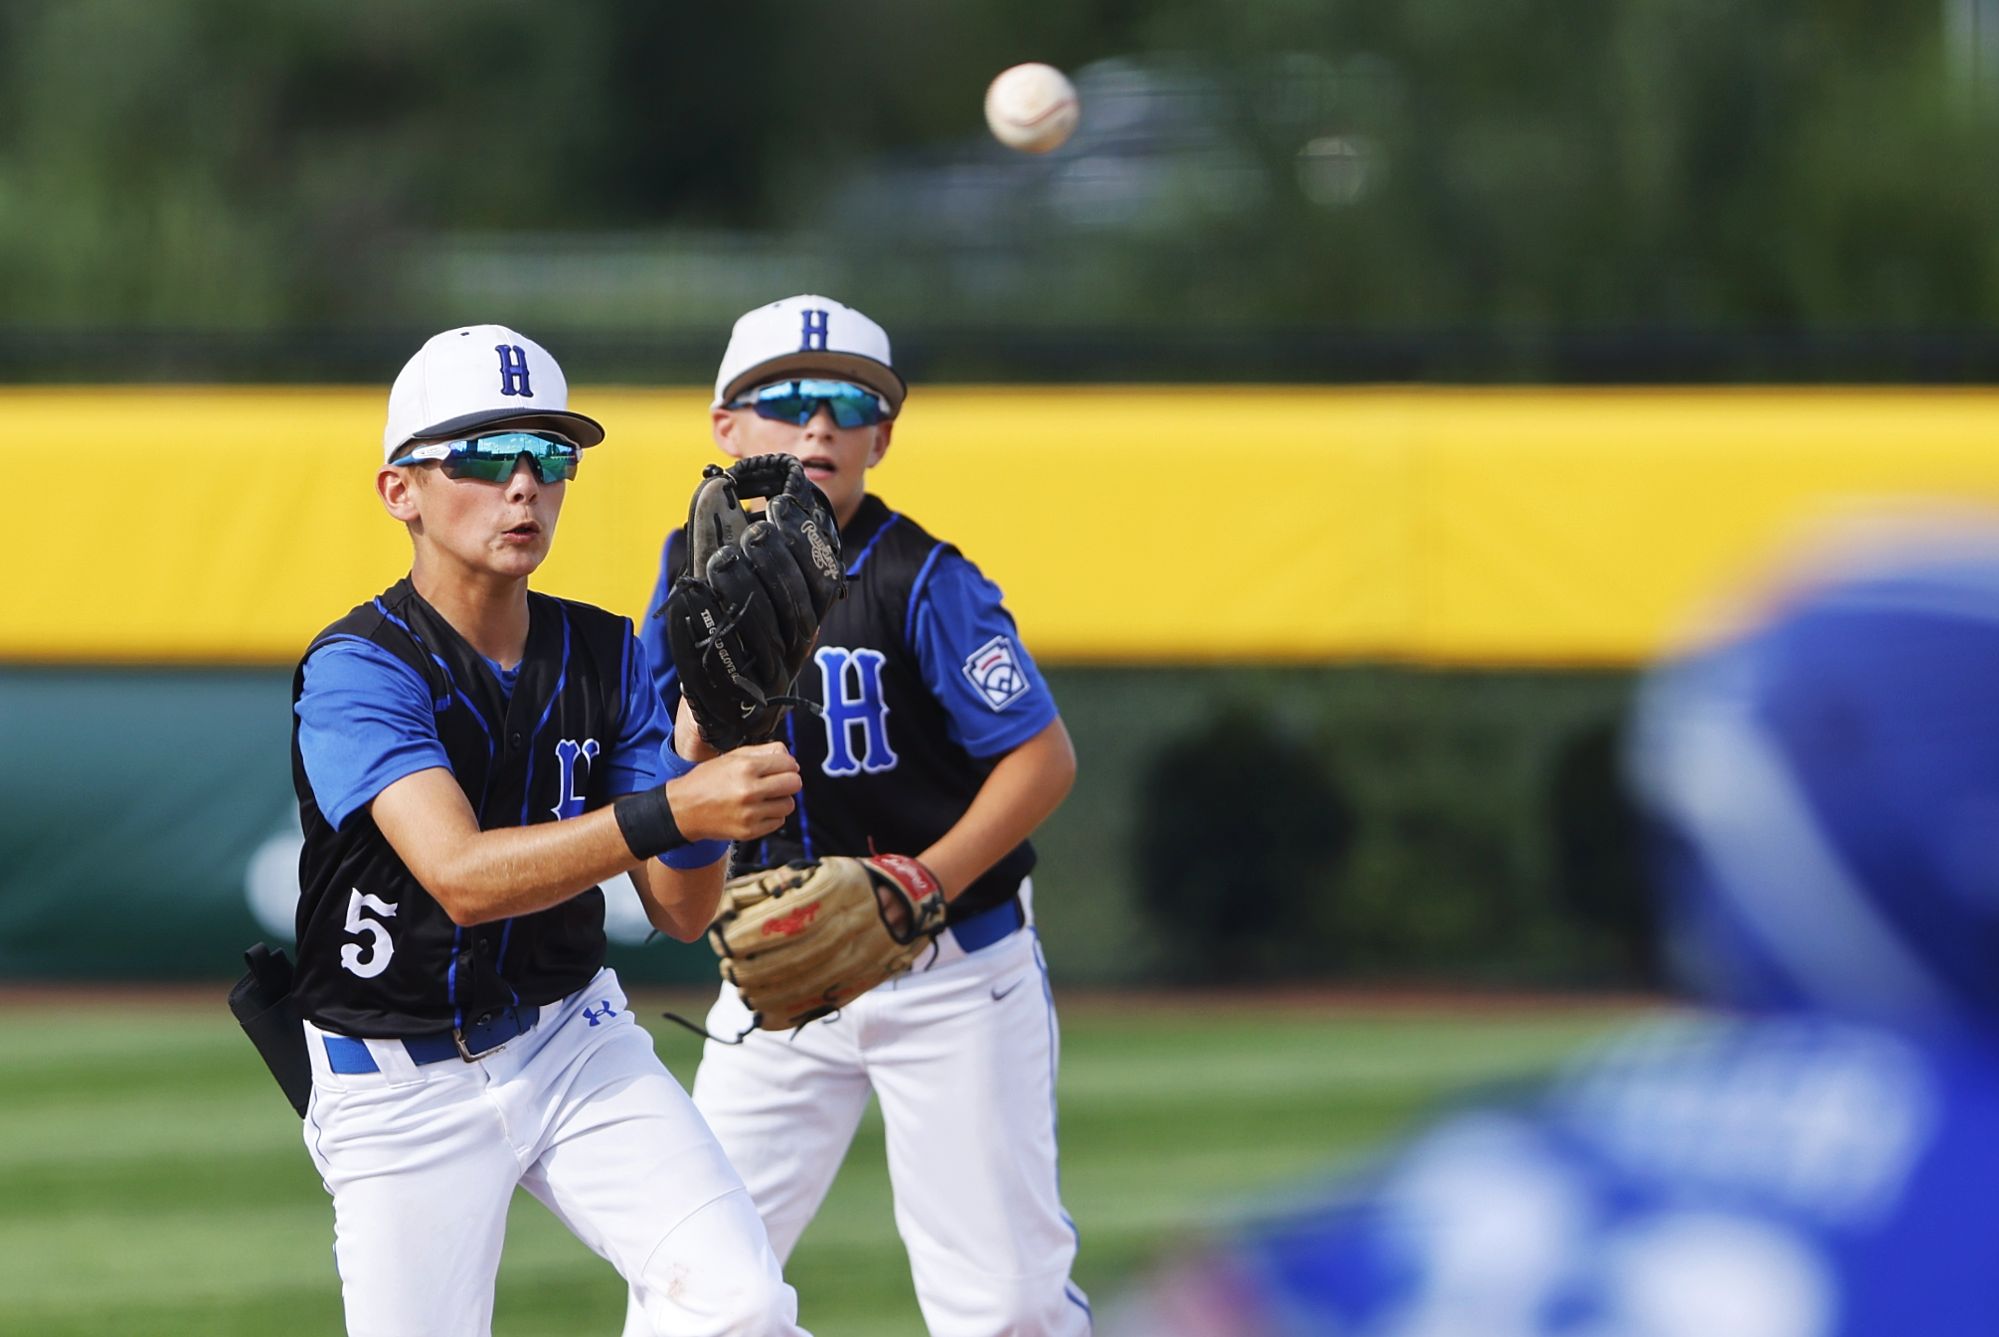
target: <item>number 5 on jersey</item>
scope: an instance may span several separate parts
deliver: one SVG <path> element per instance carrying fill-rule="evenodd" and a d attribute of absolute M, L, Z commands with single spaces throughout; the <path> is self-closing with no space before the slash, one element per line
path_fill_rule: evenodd
<path fill-rule="evenodd" d="M 385 918 L 393 918 L 397 913 L 397 905 L 354 889 L 347 909 L 345 927 L 348 932 L 369 938 L 367 946 L 351 943 L 342 946 L 340 955 L 343 968 L 360 978 L 373 978 L 386 969 L 394 953 L 394 945 L 387 927 L 376 919 L 367 918 L 365 910 Z"/>

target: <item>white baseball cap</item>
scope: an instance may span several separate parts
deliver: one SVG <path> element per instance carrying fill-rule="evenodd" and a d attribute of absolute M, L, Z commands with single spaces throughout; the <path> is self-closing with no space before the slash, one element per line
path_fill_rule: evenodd
<path fill-rule="evenodd" d="M 486 324 L 449 330 L 432 337 L 404 366 L 391 387 L 384 437 L 385 463 L 412 440 L 448 438 L 501 424 L 556 433 L 585 447 L 601 443 L 606 433 L 597 421 L 567 409 L 568 389 L 561 369 L 544 347 L 505 326 Z"/>
<path fill-rule="evenodd" d="M 794 375 L 822 375 L 851 381 L 873 391 L 886 402 L 891 417 L 899 412 L 908 389 L 904 380 L 892 367 L 889 338 L 881 326 L 857 310 L 820 295 L 798 295 L 765 305 L 743 315 L 735 324 L 718 372 L 714 407 L 724 407 L 749 388 Z"/>

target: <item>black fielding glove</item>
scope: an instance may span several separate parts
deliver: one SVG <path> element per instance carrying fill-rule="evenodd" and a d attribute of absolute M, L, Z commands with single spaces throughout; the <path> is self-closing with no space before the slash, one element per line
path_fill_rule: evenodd
<path fill-rule="evenodd" d="M 683 692 L 705 739 L 720 752 L 773 738 L 789 705 L 807 704 L 794 695 L 794 685 L 831 604 L 845 593 L 845 574 L 837 527 L 829 502 L 790 455 L 762 455 L 742 460 L 726 470 L 709 464 L 691 501 L 687 529 L 690 559 L 687 573 L 674 583 L 660 615 L 667 620 L 667 640 Z M 743 498 L 768 498 L 762 518 L 753 517 L 740 505 Z"/>

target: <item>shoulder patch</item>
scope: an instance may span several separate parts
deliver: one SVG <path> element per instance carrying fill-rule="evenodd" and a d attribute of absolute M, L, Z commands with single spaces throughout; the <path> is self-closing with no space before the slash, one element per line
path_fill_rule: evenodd
<path fill-rule="evenodd" d="M 994 712 L 1003 710 L 1030 690 L 1030 682 L 1021 668 L 1019 658 L 1009 638 L 1001 634 L 990 639 L 964 661 L 962 670 Z"/>

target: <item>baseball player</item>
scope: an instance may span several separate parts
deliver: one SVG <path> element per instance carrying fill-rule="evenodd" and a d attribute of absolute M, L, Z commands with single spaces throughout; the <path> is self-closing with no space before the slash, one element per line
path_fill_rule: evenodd
<path fill-rule="evenodd" d="M 830 610 L 796 690 L 819 712 L 790 711 L 784 730 L 804 777 L 798 807 L 775 832 L 735 847 L 736 873 L 833 855 L 903 855 L 919 860 L 942 887 L 949 913 L 933 959 L 794 1034 L 750 1033 L 739 1044 L 707 1043 L 695 1082 L 695 1100 L 748 1184 L 780 1257 L 787 1257 L 830 1186 L 872 1092 L 881 1101 L 897 1221 L 928 1330 L 941 1335 L 1087 1333 L 1089 1303 L 1069 1277 L 1078 1238 L 1058 1194 L 1055 1094 L 1058 1036 L 1044 958 L 1031 922 L 1031 833 L 1070 790 L 1076 761 L 1051 695 L 993 585 L 964 555 L 867 491 L 867 472 L 885 457 L 906 392 L 882 328 L 860 312 L 820 296 L 796 296 L 753 310 L 737 321 L 720 367 L 711 414 L 713 439 L 728 456 L 794 455 L 833 505 L 847 569 L 848 594 Z M 725 985 L 707 1020 L 712 1036 L 735 1037 L 751 1024 L 740 997 Z M 680 696 L 658 619 L 647 619 L 648 656 L 667 702 Z M 685 567 L 685 537 L 677 531 L 664 544 L 655 608 Z M 635 1304 L 625 1331 L 631 1337 L 649 1332 Z"/>
<path fill-rule="evenodd" d="M 406 364 L 391 390 L 377 494 L 414 543 L 411 573 L 316 636 L 295 673 L 293 771 L 304 831 L 295 993 L 313 1073 L 303 1138 L 335 1205 L 335 1252 L 351 1334 L 487 1334 L 508 1204 L 523 1185 L 624 1276 L 654 1331 L 678 1334 L 795 1333 L 796 1302 L 749 1196 L 688 1098 L 659 1062 L 605 959 L 601 880 L 630 871 L 656 927 L 683 940 L 698 936 L 717 906 L 726 841 L 767 835 L 792 808 L 797 766 L 776 743 L 713 758 L 689 726 L 672 730 L 628 620 L 531 591 L 583 448 L 603 439 L 599 424 L 569 409 L 563 373 L 540 345 L 502 326 L 482 325 L 436 335 Z"/>
<path fill-rule="evenodd" d="M 1651 1024 L 1614 1041 L 1528 1100 L 1451 1117 L 1396 1153 L 1375 1173 L 1246 1230 L 1198 1260 L 1181 1260 L 1104 1325 L 1124 1337 L 1283 1337 L 1334 1332 L 1364 1337 L 1958 1337 L 1999 1332 L 1988 1222 L 1999 1190 L 1999 972 L 1999 526 L 1942 541 L 1935 535 L 1809 568 L 1727 640 L 1654 674 L 1638 711 L 1633 775 L 1650 822 L 1670 944 L 1686 981 L 1727 1011 Z"/>

